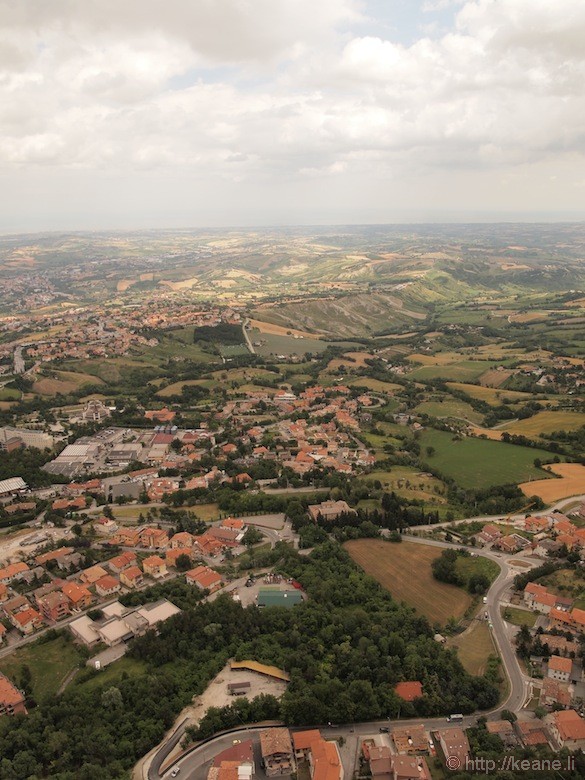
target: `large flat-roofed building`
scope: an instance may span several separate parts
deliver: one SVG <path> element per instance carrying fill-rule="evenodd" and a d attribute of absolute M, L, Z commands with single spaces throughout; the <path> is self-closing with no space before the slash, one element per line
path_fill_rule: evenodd
<path fill-rule="evenodd" d="M 289 730 L 283 727 L 276 727 L 263 730 L 260 733 L 260 745 L 262 761 L 266 775 L 270 777 L 292 774 L 295 770 L 295 760 Z"/>
<path fill-rule="evenodd" d="M 87 615 L 83 615 L 69 624 L 69 628 L 76 639 L 80 641 L 87 646 L 90 647 L 101 641 L 101 638 L 96 629 L 96 624 Z"/>
<path fill-rule="evenodd" d="M 346 501 L 341 500 L 336 501 L 326 501 L 316 505 L 310 505 L 308 508 L 309 515 L 314 522 L 318 522 L 319 516 L 326 521 L 333 521 L 337 519 L 343 514 L 356 514 L 356 511 L 349 506 Z"/>
<path fill-rule="evenodd" d="M 3 480 L 0 480 L 0 499 L 10 499 L 20 495 L 27 490 L 27 485 L 21 477 L 18 476 Z"/>
<path fill-rule="evenodd" d="M 15 439 L 21 442 L 21 446 L 32 447 L 39 449 L 51 449 L 54 445 L 54 438 L 50 435 L 42 431 L 8 426 L 4 426 L 0 428 L 0 449 L 4 448 L 8 442 Z"/>

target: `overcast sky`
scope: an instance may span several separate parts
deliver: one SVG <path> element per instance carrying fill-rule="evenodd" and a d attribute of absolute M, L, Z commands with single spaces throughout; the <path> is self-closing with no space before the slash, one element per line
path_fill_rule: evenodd
<path fill-rule="evenodd" d="M 585 218 L 585 0 L 27 0 L 0 0 L 0 231 L 58 229 L 167 227 L 458 220 Z"/>

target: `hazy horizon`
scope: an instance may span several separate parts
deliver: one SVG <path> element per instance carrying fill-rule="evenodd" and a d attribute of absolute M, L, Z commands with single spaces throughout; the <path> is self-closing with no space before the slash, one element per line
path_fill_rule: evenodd
<path fill-rule="evenodd" d="M 584 132 L 585 4 L 579 0 L 414 0 L 263 0 L 243 4 L 237 0 L 132 0 L 85 3 L 0 0 L 0 182 L 3 193 L 0 234 L 71 230 L 168 229 L 310 225 L 488 222 L 562 222 L 585 220 Z"/>

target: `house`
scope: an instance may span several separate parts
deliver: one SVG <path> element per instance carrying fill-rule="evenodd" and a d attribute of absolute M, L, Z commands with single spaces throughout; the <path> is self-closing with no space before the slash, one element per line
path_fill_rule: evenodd
<path fill-rule="evenodd" d="M 544 678 L 540 696 L 540 705 L 546 707 L 551 707 L 555 705 L 559 705 L 566 708 L 570 707 L 573 698 L 572 687 L 565 683 L 559 681 L 550 677 Z"/>
<path fill-rule="evenodd" d="M 120 528 L 119 530 L 112 539 L 112 543 L 128 547 L 136 547 L 140 540 L 140 529 Z"/>
<path fill-rule="evenodd" d="M 429 740 L 427 732 L 422 724 L 417 724 L 409 725 L 402 727 L 393 729 L 391 734 L 397 753 L 402 754 L 417 754 L 429 751 Z"/>
<path fill-rule="evenodd" d="M 343 514 L 356 514 L 356 511 L 349 506 L 345 501 L 340 500 L 336 501 L 326 501 L 316 505 L 309 505 L 308 510 L 311 519 L 316 523 L 320 516 L 324 521 L 329 522 L 336 520 Z"/>
<path fill-rule="evenodd" d="M 499 736 L 506 748 L 512 748 L 518 746 L 519 742 L 512 723 L 507 720 L 499 720 L 497 721 L 487 721 L 486 726 L 487 731 L 491 734 L 495 734 Z"/>
<path fill-rule="evenodd" d="M 418 681 L 409 681 L 405 682 L 399 682 L 394 689 L 397 695 L 405 701 L 411 702 L 415 699 L 423 696 L 422 684 Z"/>
<path fill-rule="evenodd" d="M 549 745 L 549 737 L 546 726 L 543 722 L 538 720 L 526 721 L 519 720 L 515 722 L 515 727 L 523 745 L 527 747 L 534 747 L 540 745 Z"/>
<path fill-rule="evenodd" d="M 168 574 L 165 561 L 158 556 L 154 555 L 143 560 L 142 564 L 143 566 L 143 570 L 145 574 L 154 578 L 162 578 Z"/>
<path fill-rule="evenodd" d="M 569 709 L 552 713 L 547 719 L 552 733 L 556 740 L 562 747 L 566 747 L 572 750 L 581 750 L 585 749 L 585 720 L 574 710 Z"/>
<path fill-rule="evenodd" d="M 121 571 L 131 565 L 136 564 L 136 553 L 129 551 L 127 551 L 109 560 L 106 564 L 114 574 L 120 574 Z"/>
<path fill-rule="evenodd" d="M 307 731 L 296 732 L 293 737 L 296 760 L 304 760 L 308 762 L 311 780 L 343 780 L 344 773 L 336 741 L 326 741 L 317 729 Z"/>
<path fill-rule="evenodd" d="M 143 574 L 139 567 L 135 565 L 126 568 L 120 572 L 120 580 L 122 584 L 128 588 L 132 589 L 140 587 L 143 583 Z"/>
<path fill-rule="evenodd" d="M 214 757 L 213 764 L 208 770 L 207 780 L 251 780 L 255 773 L 254 750 L 253 740 L 244 740 L 246 741 L 235 740 L 233 744 Z"/>
<path fill-rule="evenodd" d="M 548 518 L 540 516 L 530 516 L 525 518 L 524 525 L 524 530 L 531 533 L 540 533 L 547 530 L 549 528 L 550 522 Z"/>
<path fill-rule="evenodd" d="M 80 611 L 89 607 L 92 601 L 92 593 L 83 585 L 79 585 L 73 582 L 65 582 L 62 587 L 62 591 L 69 600 L 72 611 Z"/>
<path fill-rule="evenodd" d="M 111 575 L 107 574 L 96 581 L 95 582 L 96 593 L 102 598 L 114 596 L 120 589 L 120 581 Z"/>
<path fill-rule="evenodd" d="M 540 557 L 545 558 L 549 557 L 553 555 L 559 551 L 562 547 L 561 543 L 546 538 L 539 541 L 536 546 L 534 550 L 534 554 Z"/>
<path fill-rule="evenodd" d="M 109 518 L 104 516 L 97 519 L 94 524 L 94 527 L 98 535 L 103 536 L 109 536 L 118 531 L 118 526 L 116 522 Z"/>
<path fill-rule="evenodd" d="M 176 548 L 167 550 L 165 557 L 165 562 L 167 566 L 176 567 L 177 560 L 180 556 L 185 555 L 190 559 L 192 552 L 192 548 L 184 547 L 186 548 Z"/>
<path fill-rule="evenodd" d="M 557 602 L 557 598 L 553 594 L 546 592 L 535 595 L 533 602 L 533 609 L 543 614 L 549 614 L 551 609 L 555 607 Z"/>
<path fill-rule="evenodd" d="M 214 538 L 227 547 L 237 547 L 243 536 L 243 532 L 232 529 L 228 529 L 212 526 L 204 533 L 209 537 Z"/>
<path fill-rule="evenodd" d="M 165 407 L 160 410 L 145 411 L 145 418 L 159 423 L 169 423 L 173 421 L 176 414 L 175 412 L 168 409 Z"/>
<path fill-rule="evenodd" d="M 0 716 L 5 715 L 14 715 L 21 714 L 28 715 L 25 705 L 25 700 L 22 692 L 15 687 L 7 677 L 0 673 Z"/>
<path fill-rule="evenodd" d="M 459 760 L 457 766 L 463 769 L 466 767 L 470 752 L 470 746 L 464 731 L 458 727 L 443 729 L 438 731 L 440 744 L 445 756 L 455 757 Z"/>
<path fill-rule="evenodd" d="M 296 766 L 289 732 L 287 728 L 279 727 L 265 729 L 260 732 L 260 748 L 263 767 L 266 775 L 270 777 L 292 774 L 295 770 Z"/>
<path fill-rule="evenodd" d="M 376 780 L 390 780 L 392 776 L 392 753 L 390 749 L 387 745 L 378 745 L 369 740 L 362 743 L 362 749 L 364 757 L 368 761 L 371 775 Z"/>
<path fill-rule="evenodd" d="M 29 571 L 29 566 L 23 562 L 16 562 L 9 565 L 0 570 L 0 584 L 8 585 L 11 582 L 22 578 L 23 573 Z"/>
<path fill-rule="evenodd" d="M 186 580 L 188 584 L 195 586 L 202 590 L 208 590 L 209 592 L 213 592 L 221 587 L 223 583 L 221 576 L 216 572 L 210 568 L 202 565 L 195 568 L 186 573 Z"/>
<path fill-rule="evenodd" d="M 66 595 L 61 591 L 55 590 L 36 600 L 41 613 L 46 620 L 55 622 L 64 618 L 70 614 L 70 602 Z"/>
<path fill-rule="evenodd" d="M 150 501 L 160 501 L 166 495 L 177 491 L 179 488 L 180 480 L 173 478 L 159 478 L 152 481 L 149 486 L 147 492 Z"/>
<path fill-rule="evenodd" d="M 194 544 L 195 538 L 193 535 L 187 532 L 179 532 L 170 538 L 170 549 L 185 548 L 192 548 Z"/>
<path fill-rule="evenodd" d="M 87 585 L 92 585 L 98 580 L 102 578 L 107 575 L 107 571 L 99 565 L 94 565 L 82 571 L 79 576 L 81 581 L 82 582 Z"/>
<path fill-rule="evenodd" d="M 547 676 L 551 679 L 566 683 L 570 680 L 572 668 L 572 659 L 554 655 L 549 658 Z"/>
<path fill-rule="evenodd" d="M 392 776 L 393 780 L 432 780 L 429 768 L 424 757 L 397 755 L 392 757 Z"/>
<path fill-rule="evenodd" d="M 5 626 L 1 623 L 0 624 L 0 643 L 1 645 L 4 641 L 7 630 Z"/>
<path fill-rule="evenodd" d="M 57 561 L 61 558 L 74 552 L 74 547 L 60 547 L 60 548 L 41 554 L 35 557 L 35 564 L 43 566 L 52 561 Z"/>
<path fill-rule="evenodd" d="M 156 528 L 148 527 L 141 530 L 139 536 L 139 542 L 144 547 L 155 549 L 165 549 L 169 543 L 167 531 Z"/>
<path fill-rule="evenodd" d="M 228 530 L 244 533 L 247 527 L 244 520 L 229 517 L 222 520 L 219 527 L 223 529 Z"/>

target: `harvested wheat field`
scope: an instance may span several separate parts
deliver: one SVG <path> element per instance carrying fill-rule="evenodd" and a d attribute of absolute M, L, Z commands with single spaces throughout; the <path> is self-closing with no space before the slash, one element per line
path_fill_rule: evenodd
<path fill-rule="evenodd" d="M 479 426 L 472 425 L 467 429 L 471 435 L 479 437 L 484 436 L 489 439 L 494 440 L 500 441 L 502 437 L 502 431 L 486 428 Z"/>
<path fill-rule="evenodd" d="M 518 487 L 529 497 L 535 495 L 540 497 L 546 503 L 552 503 L 565 498 L 585 493 L 585 466 L 573 463 L 559 463 L 546 467 L 553 473 L 559 475 L 562 479 L 547 479 L 521 483 Z"/>
<path fill-rule="evenodd" d="M 450 617 L 460 618 L 471 603 L 471 596 L 463 589 L 434 580 L 431 568 L 431 562 L 441 554 L 441 549 L 433 546 L 406 541 L 399 543 L 392 543 L 374 539 L 361 539 L 347 542 L 343 545 L 354 561 L 391 593 L 394 599 L 399 602 L 403 601 L 434 623 L 445 624 Z"/>

